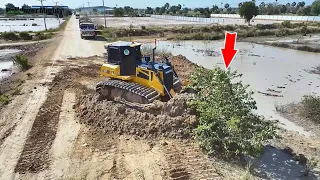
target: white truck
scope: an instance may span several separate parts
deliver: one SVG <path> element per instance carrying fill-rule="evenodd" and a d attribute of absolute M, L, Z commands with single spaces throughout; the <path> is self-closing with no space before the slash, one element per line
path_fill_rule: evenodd
<path fill-rule="evenodd" d="M 85 23 L 80 23 L 80 29 L 81 39 L 82 39 L 86 37 L 94 37 L 92 38 L 97 39 L 97 34 L 95 25 L 92 23 L 87 22 Z"/>

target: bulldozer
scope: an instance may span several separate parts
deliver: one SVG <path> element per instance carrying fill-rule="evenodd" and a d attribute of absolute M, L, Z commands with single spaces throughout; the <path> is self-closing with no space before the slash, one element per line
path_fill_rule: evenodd
<path fill-rule="evenodd" d="M 185 83 L 178 76 L 173 66 L 165 56 L 163 61 L 155 61 L 156 39 L 155 42 L 155 46 L 152 50 L 152 60 L 150 56 L 142 56 L 141 49 L 141 43 L 120 41 L 107 44 L 105 46 L 107 53 L 106 62 L 100 67 L 100 75 L 109 79 L 97 83 L 96 87 L 96 91 L 103 99 L 114 100 L 117 96 L 127 101 L 135 103 L 146 104 L 151 103 L 155 100 L 168 100 L 174 97 L 177 92 L 181 91 L 182 87 Z"/>

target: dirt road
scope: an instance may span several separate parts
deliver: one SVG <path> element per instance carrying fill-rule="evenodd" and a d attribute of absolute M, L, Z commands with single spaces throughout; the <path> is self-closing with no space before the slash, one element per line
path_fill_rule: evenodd
<path fill-rule="evenodd" d="M 30 78 L 26 81 L 20 94 L 13 99 L 11 103 L 1 110 L 0 115 L 0 179 L 171 179 L 197 179 L 201 178 L 219 179 L 219 176 L 207 157 L 191 142 L 176 142 L 171 140 L 151 142 L 146 140 L 138 140 L 130 136 L 116 135 L 111 132 L 101 132 L 86 125 L 78 124 L 74 106 L 78 94 L 83 91 L 83 86 L 93 84 L 98 77 L 98 65 L 85 66 L 93 62 L 103 62 L 104 42 L 98 41 L 84 40 L 80 38 L 78 22 L 73 16 L 68 23 L 65 30 L 51 44 L 36 55 L 36 63 L 30 71 Z"/>
<path fill-rule="evenodd" d="M 4 140 L 1 145 L 0 152 L 0 161 L 3 162 L 0 166 L 0 179 L 11 179 L 15 177 L 14 171 L 19 159 L 21 156 L 26 157 L 25 161 L 32 161 L 33 152 L 38 144 L 42 149 L 41 144 L 43 142 L 36 142 L 28 144 L 32 130 L 35 120 L 41 106 L 46 99 L 46 96 L 48 92 L 48 87 L 46 84 L 51 82 L 55 75 L 61 68 L 57 60 L 69 61 L 67 58 L 74 57 L 84 57 L 98 55 L 102 55 L 103 51 L 103 42 L 83 40 L 80 37 L 78 23 L 75 18 L 72 17 L 61 37 L 59 37 L 45 49 L 36 56 L 37 62 L 33 69 L 33 79 L 27 81 L 22 91 L 22 95 L 18 96 L 4 109 L 0 112 L 0 128 L 1 126 L 0 137 Z M 80 128 L 75 125 L 75 134 L 70 133 L 70 136 L 77 136 L 77 132 Z M 27 146 L 31 146 L 31 152 L 22 153 Z M 44 67 L 45 63 L 52 63 L 52 66 Z M 67 144 L 58 148 L 69 147 Z M 58 136 L 57 143 L 59 143 L 60 136 Z M 60 109 L 55 109 L 52 111 L 60 111 Z M 69 127 L 67 123 L 65 127 Z M 57 107 L 61 106 L 58 103 Z M 64 138 L 69 138 L 65 136 Z"/>

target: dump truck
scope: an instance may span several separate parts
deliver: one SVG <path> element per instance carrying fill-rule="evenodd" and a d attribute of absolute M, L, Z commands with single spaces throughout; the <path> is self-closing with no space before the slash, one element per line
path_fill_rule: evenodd
<path fill-rule="evenodd" d="M 174 69 L 173 65 L 169 62 L 168 58 L 164 58 L 161 62 L 156 62 L 154 54 L 156 47 L 153 50 L 152 60 L 150 56 L 142 57 L 141 50 L 141 43 L 119 41 L 105 45 L 105 49 L 107 50 L 107 61 L 101 66 L 100 75 L 109 79 L 100 82 L 96 84 L 96 92 L 99 93 L 102 99 L 114 100 L 114 98 L 119 97 L 133 103 L 147 104 L 152 102 L 157 99 L 171 99 L 180 91 L 185 82 L 182 82 Z"/>
<path fill-rule="evenodd" d="M 97 35 L 96 28 L 94 24 L 89 22 L 83 22 L 85 23 L 80 23 L 80 33 L 81 39 L 89 37 L 91 37 L 95 39 L 97 39 Z"/>

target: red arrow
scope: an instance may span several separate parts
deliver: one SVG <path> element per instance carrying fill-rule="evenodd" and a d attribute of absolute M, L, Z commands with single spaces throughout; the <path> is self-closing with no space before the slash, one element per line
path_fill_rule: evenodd
<path fill-rule="evenodd" d="M 236 41 L 237 37 L 237 33 L 232 33 L 226 32 L 225 37 L 225 47 L 223 48 L 221 48 L 222 58 L 223 58 L 226 69 L 228 69 L 236 54 L 238 50 L 236 49 L 235 48 Z"/>

